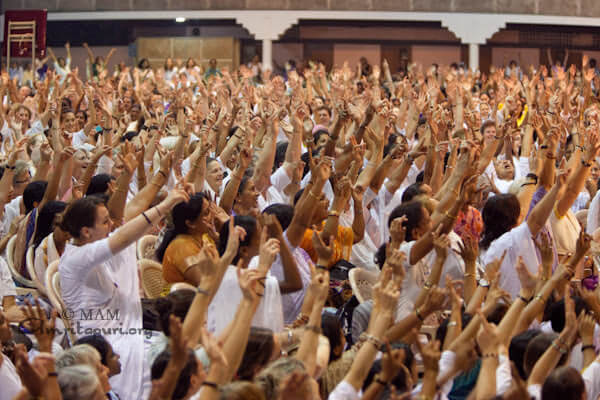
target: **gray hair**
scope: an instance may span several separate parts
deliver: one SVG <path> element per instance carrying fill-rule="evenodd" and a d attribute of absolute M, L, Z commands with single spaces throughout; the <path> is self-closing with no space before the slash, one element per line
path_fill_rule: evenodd
<path fill-rule="evenodd" d="M 262 388 L 265 394 L 265 398 L 269 399 L 272 398 L 277 398 L 280 384 L 288 375 L 296 371 L 301 372 L 305 372 L 306 370 L 302 361 L 292 357 L 283 357 L 285 358 L 280 358 L 270 364 L 258 374 L 258 375 L 253 382 Z"/>
<path fill-rule="evenodd" d="M 100 382 L 94 369 L 87 365 L 75 365 L 62 368 L 58 373 L 58 381 L 62 395 L 63 400 L 86 400 L 93 399 L 96 392 L 97 392 Z"/>
<path fill-rule="evenodd" d="M 100 354 L 95 348 L 88 344 L 80 344 L 72 347 L 59 353 L 56 360 L 56 367 L 59 369 L 71 366 L 84 364 L 95 368 L 97 362 L 101 360 Z"/>

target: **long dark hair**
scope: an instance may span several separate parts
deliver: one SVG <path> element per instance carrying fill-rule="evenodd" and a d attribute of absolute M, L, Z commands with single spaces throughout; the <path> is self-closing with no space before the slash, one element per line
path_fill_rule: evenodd
<path fill-rule="evenodd" d="M 482 216 L 484 224 L 484 230 L 482 235 L 482 239 L 480 243 L 480 248 L 487 249 L 494 240 L 498 238 L 511 229 L 516 225 L 520 214 L 520 205 L 516 196 L 512 194 L 500 194 L 490 197 L 486 202 L 482 212 Z"/>
<path fill-rule="evenodd" d="M 158 260 L 162 262 L 165 253 L 168 246 L 175 238 L 178 234 L 186 234 L 189 228 L 185 222 L 194 220 L 202 213 L 203 201 L 208 198 L 204 193 L 198 192 L 191 196 L 189 202 L 182 202 L 176 205 L 171 212 L 172 218 L 172 227 L 166 231 L 162 241 L 156 251 L 156 256 Z"/>
<path fill-rule="evenodd" d="M 388 220 L 388 228 L 391 228 L 392 221 L 403 216 L 406 216 L 407 220 L 403 222 L 402 226 L 406 229 L 405 239 L 406 243 L 415 240 L 412 235 L 412 230 L 418 227 L 424 215 L 424 205 L 418 201 L 408 201 L 410 202 L 403 203 L 396 207 L 391 213 Z M 374 258 L 375 262 L 381 269 L 385 263 L 386 257 L 386 248 L 387 244 L 384 243 L 377 251 Z"/>
<path fill-rule="evenodd" d="M 240 250 L 242 247 L 246 247 L 250 245 L 252 238 L 256 233 L 258 228 L 256 218 L 249 216 L 234 216 L 234 226 L 241 226 L 246 232 L 244 240 L 239 242 L 238 252 L 232 262 L 234 265 L 238 262 L 240 255 Z M 219 238 L 218 251 L 220 256 L 223 256 L 227 247 L 227 244 L 229 232 L 229 223 L 224 223 L 219 234 Z"/>
<path fill-rule="evenodd" d="M 32 242 L 35 250 L 46 236 L 52 233 L 54 228 L 54 221 L 56 214 L 63 212 L 67 206 L 66 202 L 58 201 L 49 201 L 40 210 L 37 218 L 35 234 Z"/>

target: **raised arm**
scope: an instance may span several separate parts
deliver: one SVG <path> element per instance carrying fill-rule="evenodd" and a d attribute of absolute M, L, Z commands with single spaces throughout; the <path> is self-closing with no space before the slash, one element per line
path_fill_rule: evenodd
<path fill-rule="evenodd" d="M 567 176 L 568 176 L 568 171 L 561 170 L 558 174 L 556 182 L 554 186 L 535 207 L 532 211 L 527 220 L 530 231 L 533 237 L 537 236 L 538 232 L 543 228 L 554 207 L 556 200 L 563 194 Z"/>
<path fill-rule="evenodd" d="M 311 221 L 316 208 L 321 200 L 323 188 L 331 173 L 331 163 L 325 159 L 321 159 L 319 163 L 313 171 L 313 184 L 305 187 L 301 196 L 294 209 L 294 215 L 289 227 L 286 231 L 286 235 L 291 246 L 295 247 L 299 246 L 306 230 L 310 228 Z"/>
<path fill-rule="evenodd" d="M 107 204 L 107 208 L 114 222 L 120 224 L 123 219 L 129 188 L 133 174 L 137 166 L 137 160 L 131 148 L 133 146 L 126 142 L 122 147 L 122 154 L 117 155 L 123 164 L 124 168 L 121 174 L 117 179 L 116 188 L 109 200 Z"/>
<path fill-rule="evenodd" d="M 142 189 L 138 193 L 131 201 L 127 202 L 124 213 L 124 221 L 127 222 L 136 217 L 146 210 L 154 200 L 160 190 L 166 183 L 171 170 L 173 155 L 174 154 L 170 153 L 162 157 L 159 170 L 151 179 L 149 183 Z"/>
<path fill-rule="evenodd" d="M 374 304 L 366 334 L 367 338 L 356 355 L 350 369 L 344 378 L 344 381 L 351 385 L 356 391 L 360 390 L 372 364 L 375 360 L 376 355 L 383 344 L 383 339 L 386 331 L 392 321 L 393 314 L 400 294 L 399 290 L 394 282 L 390 280 L 391 276 L 391 270 L 385 270 L 389 272 L 382 273 L 379 282 L 373 289 Z"/>
<path fill-rule="evenodd" d="M 118 253 L 133 243 L 143 235 L 149 227 L 155 224 L 168 214 L 173 207 L 180 202 L 189 201 L 189 196 L 184 190 L 178 189 L 174 189 L 169 193 L 168 197 L 155 207 L 148 211 L 130 220 L 114 232 L 108 239 L 108 243 L 112 254 Z"/>
<path fill-rule="evenodd" d="M 94 54 L 85 41 L 82 45 L 86 50 L 88 55 L 88 59 L 91 65 L 92 64 L 95 62 L 95 56 Z"/>
<path fill-rule="evenodd" d="M 598 137 L 596 133 L 592 133 L 586 146 L 586 150 L 580 163 L 576 168 L 574 173 L 570 175 L 567 184 L 567 188 L 556 204 L 556 211 L 559 216 L 564 216 L 574 203 L 585 184 L 586 179 L 589 175 L 591 167 L 594 162 L 600 148 L 600 144 L 598 142 Z"/>
<path fill-rule="evenodd" d="M 328 295 L 329 285 L 329 272 L 326 270 L 313 271 L 313 278 L 308 290 L 311 291 L 311 295 L 314 299 L 309 317 L 308 323 L 305 327 L 304 333 L 301 340 L 299 349 L 295 357 L 302 361 L 309 375 L 314 377 L 316 372 L 316 360 L 319 335 L 321 332 L 321 320 L 322 310 Z"/>
<path fill-rule="evenodd" d="M 528 379 L 528 385 L 542 385 L 548 376 L 554 369 L 563 355 L 570 352 L 572 344 L 576 337 L 577 331 L 577 319 L 574 302 L 570 295 L 570 287 L 565 292 L 564 300 L 565 304 L 565 325 L 559 336 L 537 361 L 534 366 Z"/>
<path fill-rule="evenodd" d="M 248 149 L 243 149 L 239 155 L 239 162 L 233 172 L 231 177 L 224 190 L 219 205 L 225 212 L 230 213 L 233 207 L 234 201 L 238 193 L 239 188 L 245 172 L 251 160 L 252 155 Z"/>

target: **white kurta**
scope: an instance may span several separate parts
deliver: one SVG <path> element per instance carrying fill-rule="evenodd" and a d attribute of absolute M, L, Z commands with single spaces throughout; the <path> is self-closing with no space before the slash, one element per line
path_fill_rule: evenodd
<path fill-rule="evenodd" d="M 406 270 L 406 275 L 403 281 L 401 294 L 398 303 L 396 312 L 395 321 L 399 321 L 404 318 L 414 310 L 414 302 L 417 298 L 424 283 L 430 274 L 436 259 L 435 250 L 432 250 L 414 265 L 410 265 L 409 259 L 412 248 L 417 241 L 404 242 L 398 249 L 406 254 L 406 260 L 404 266 Z M 447 257 L 443 265 L 440 277 L 439 287 L 445 287 L 445 275 L 450 275 L 453 280 L 462 279 L 464 275 L 465 268 L 463 259 L 456 253 L 460 248 L 459 243 L 462 243 L 461 239 L 455 232 L 451 231 L 448 235 L 451 247 L 447 253 Z"/>
<path fill-rule="evenodd" d="M 110 342 L 115 352 L 119 354 L 124 372 L 111 378 L 111 385 L 122 399 L 142 399 L 142 380 L 144 367 L 144 338 L 141 301 L 138 295 L 138 280 L 135 243 L 117 254 L 111 254 L 107 238 L 82 246 L 67 245 L 59 263 L 60 283 L 64 301 L 72 319 L 72 324 L 78 337 L 95 333 L 100 333 Z"/>
<path fill-rule="evenodd" d="M 286 236 L 286 243 L 296 263 L 301 280 L 303 288 L 298 291 L 281 295 L 282 306 L 285 323 L 290 324 L 295 320 L 300 313 L 306 292 L 311 280 L 310 261 L 310 256 L 300 247 L 291 247 Z M 270 271 L 278 281 L 284 281 L 285 277 L 281 256 L 278 255 L 272 266 Z"/>
<path fill-rule="evenodd" d="M 12 400 L 20 391 L 22 386 L 20 378 L 17 372 L 15 367 L 8 357 L 0 354 L 0 358 L 4 358 L 0 362 L 0 400 Z"/>
<path fill-rule="evenodd" d="M 235 266 L 230 266 L 225 273 L 222 281 L 208 309 L 207 318 L 207 327 L 210 332 L 214 334 L 218 334 L 224 330 L 234 318 L 238 307 L 243 295 L 239 286 L 236 268 Z M 252 322 L 252 326 L 256 327 L 269 328 L 275 332 L 279 332 L 283 330 L 283 317 L 282 304 L 278 280 L 274 277 L 268 274 L 265 284 L 264 296 L 261 300 Z M 258 259 L 256 256 L 251 262 L 249 268 L 253 268 L 253 261 Z"/>
<path fill-rule="evenodd" d="M 587 216 L 586 232 L 591 235 L 600 225 L 600 189 L 591 201 Z"/>
<path fill-rule="evenodd" d="M 522 224 L 505 233 L 491 243 L 485 254 L 481 257 L 482 263 L 482 267 L 484 268 L 496 259 L 500 259 L 505 250 L 506 255 L 500 269 L 500 277 L 499 286 L 510 294 L 513 298 L 518 295 L 521 285 L 515 268 L 519 256 L 521 256 L 530 273 L 535 275 L 538 269 L 539 263 L 536 252 L 536 248 L 527 222 L 523 222 Z"/>

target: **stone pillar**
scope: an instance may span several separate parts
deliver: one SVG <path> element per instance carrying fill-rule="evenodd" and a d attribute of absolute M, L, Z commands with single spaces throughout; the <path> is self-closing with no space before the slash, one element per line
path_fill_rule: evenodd
<path fill-rule="evenodd" d="M 469 69 L 474 72 L 478 70 L 479 68 L 479 44 L 475 43 L 470 43 L 468 44 L 469 48 Z"/>
<path fill-rule="evenodd" d="M 273 70 L 272 63 L 272 40 L 270 39 L 263 39 L 262 42 L 262 67 L 265 71 L 267 69 Z"/>

